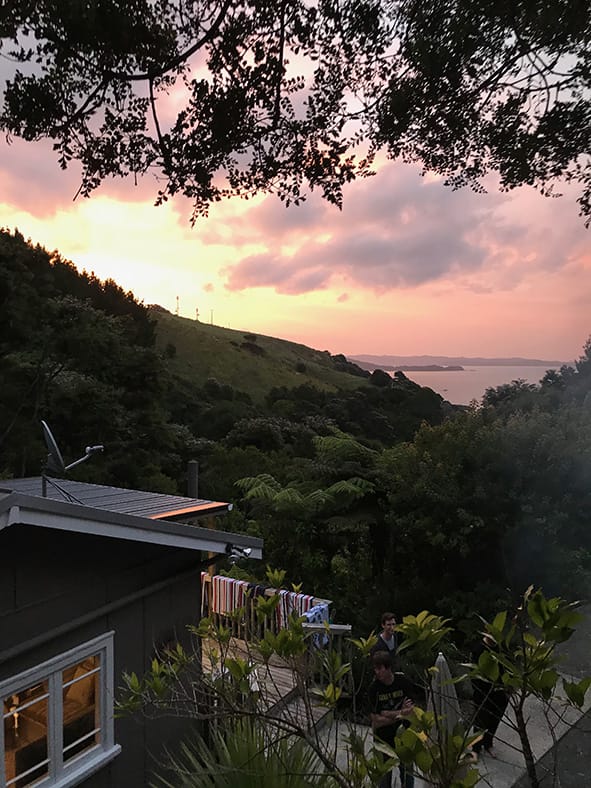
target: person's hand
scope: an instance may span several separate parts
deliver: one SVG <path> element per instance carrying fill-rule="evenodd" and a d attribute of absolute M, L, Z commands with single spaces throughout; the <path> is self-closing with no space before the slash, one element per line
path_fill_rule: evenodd
<path fill-rule="evenodd" d="M 414 707 L 414 703 L 408 698 L 403 701 L 403 703 L 399 713 L 401 717 L 402 716 L 408 716 L 412 711 Z"/>

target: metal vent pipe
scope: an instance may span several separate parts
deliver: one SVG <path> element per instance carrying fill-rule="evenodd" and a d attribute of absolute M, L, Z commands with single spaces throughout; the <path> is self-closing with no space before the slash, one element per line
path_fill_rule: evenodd
<path fill-rule="evenodd" d="M 187 491 L 188 497 L 198 499 L 198 488 L 199 466 L 199 461 L 193 460 L 188 462 L 187 471 Z"/>

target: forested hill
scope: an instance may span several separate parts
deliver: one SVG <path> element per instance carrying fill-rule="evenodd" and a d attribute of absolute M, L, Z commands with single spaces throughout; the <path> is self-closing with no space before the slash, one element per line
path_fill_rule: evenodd
<path fill-rule="evenodd" d="M 293 440 L 280 432 L 304 430 L 302 420 L 313 415 L 319 422 L 308 437 L 333 425 L 364 439 L 386 445 L 412 436 L 422 420 L 437 424 L 442 418 L 441 397 L 402 378 L 394 384 L 385 373 L 368 373 L 340 356 L 278 339 L 190 321 L 158 309 L 148 309 L 110 280 L 103 283 L 92 274 L 82 273 L 58 254 L 26 242 L 20 232 L 0 231 L 0 370 L 3 382 L 0 406 L 0 474 L 4 476 L 38 474 L 45 452 L 39 421 L 48 420 L 67 459 L 76 458 L 87 443 L 102 443 L 107 447 L 104 456 L 77 470 L 78 476 L 121 485 L 183 491 L 187 459 L 203 459 L 205 472 L 210 443 L 227 439 L 229 433 L 241 430 L 249 434 L 231 439 L 258 447 L 280 446 Z M 228 480 L 216 477 L 216 492 L 230 498 L 235 474 L 229 474 Z"/>
<path fill-rule="evenodd" d="M 338 621 L 352 623 L 365 635 L 385 608 L 411 614 L 425 608 L 452 618 L 468 634 L 481 627 L 478 617 L 512 604 L 531 583 L 568 597 L 591 597 L 591 340 L 575 365 L 548 372 L 538 386 L 517 382 L 486 391 L 479 408 L 450 410 L 438 395 L 409 381 L 403 374 L 367 373 L 338 356 L 272 338 L 221 329 L 145 308 L 115 284 L 81 273 L 58 255 L 30 245 L 20 235 L 0 232 L 0 477 L 38 474 L 45 455 L 39 420 L 49 421 L 68 463 L 82 455 L 85 445 L 103 443 L 106 451 L 72 471 L 73 478 L 162 491 L 184 491 L 187 460 L 198 459 L 200 496 L 234 502 L 234 508 L 224 525 L 230 530 L 245 531 L 265 538 L 265 561 L 245 566 L 252 577 L 264 571 L 264 563 L 286 571 L 287 580 L 334 602 Z"/>

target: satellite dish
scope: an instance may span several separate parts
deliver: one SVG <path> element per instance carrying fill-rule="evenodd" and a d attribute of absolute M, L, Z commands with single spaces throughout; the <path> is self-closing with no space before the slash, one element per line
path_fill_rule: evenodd
<path fill-rule="evenodd" d="M 41 421 L 44 437 L 48 451 L 47 461 L 44 470 L 47 472 L 62 474 L 79 464 L 88 460 L 93 454 L 104 451 L 103 445 L 86 446 L 84 456 L 69 464 L 65 465 L 62 455 L 55 439 L 48 425 L 45 421 Z"/>
<path fill-rule="evenodd" d="M 62 455 L 53 435 L 47 423 L 42 420 L 41 423 L 45 442 L 48 450 L 48 454 L 45 468 L 47 471 L 60 474 L 64 473 L 66 469 Z"/>
<path fill-rule="evenodd" d="M 47 485 L 48 481 L 70 500 L 78 501 L 48 478 L 48 474 L 54 474 L 63 475 L 72 468 L 88 460 L 93 454 L 104 451 L 103 445 L 86 446 L 84 456 L 69 464 L 65 465 L 62 455 L 55 439 L 47 423 L 42 420 L 41 422 L 44 438 L 48 451 L 47 459 L 45 464 L 42 469 L 42 496 L 47 498 Z"/>

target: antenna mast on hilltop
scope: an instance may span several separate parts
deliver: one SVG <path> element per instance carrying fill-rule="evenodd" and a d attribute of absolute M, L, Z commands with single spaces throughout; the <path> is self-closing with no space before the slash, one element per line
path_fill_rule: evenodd
<path fill-rule="evenodd" d="M 176 310 L 175 312 L 176 316 L 179 316 L 179 297 L 177 294 L 176 299 Z"/>

